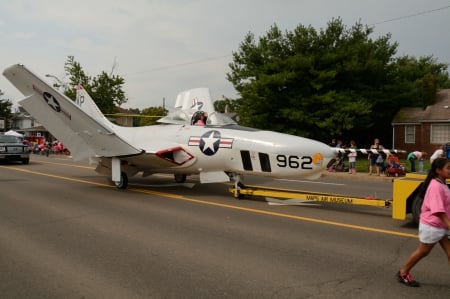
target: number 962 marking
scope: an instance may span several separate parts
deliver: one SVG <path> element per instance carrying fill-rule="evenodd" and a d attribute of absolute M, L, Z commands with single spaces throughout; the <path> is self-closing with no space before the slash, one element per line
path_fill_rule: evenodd
<path fill-rule="evenodd" d="M 286 168 L 284 167 L 292 168 L 297 169 L 295 168 L 308 169 L 312 169 L 312 157 L 308 156 L 299 157 L 297 156 L 293 156 L 277 155 L 276 160 L 277 158 L 277 166 L 279 167 Z"/>

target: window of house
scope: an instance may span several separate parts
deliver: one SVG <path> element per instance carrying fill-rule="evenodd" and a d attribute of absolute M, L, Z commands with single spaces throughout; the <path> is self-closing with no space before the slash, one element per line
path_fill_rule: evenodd
<path fill-rule="evenodd" d="M 413 125 L 406 125 L 405 128 L 405 144 L 414 144 L 415 142 L 415 126 Z"/>
<path fill-rule="evenodd" d="M 431 124 L 430 140 L 431 138 L 430 143 L 433 144 L 444 144 L 450 142 L 450 124 Z"/>

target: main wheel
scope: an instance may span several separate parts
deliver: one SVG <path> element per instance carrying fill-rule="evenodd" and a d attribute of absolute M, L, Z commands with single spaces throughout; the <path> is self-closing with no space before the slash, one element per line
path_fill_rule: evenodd
<path fill-rule="evenodd" d="M 411 210 L 413 218 L 413 221 L 417 224 L 419 224 L 420 219 L 421 209 L 423 201 L 423 198 L 420 196 L 418 195 L 417 194 L 412 203 Z"/>
<path fill-rule="evenodd" d="M 121 172 L 120 179 L 120 181 L 114 183 L 118 189 L 126 189 L 128 185 L 128 178 L 126 174 L 127 173 Z"/>
<path fill-rule="evenodd" d="M 174 178 L 176 183 L 184 183 L 186 180 L 186 175 L 184 174 L 174 174 Z"/>

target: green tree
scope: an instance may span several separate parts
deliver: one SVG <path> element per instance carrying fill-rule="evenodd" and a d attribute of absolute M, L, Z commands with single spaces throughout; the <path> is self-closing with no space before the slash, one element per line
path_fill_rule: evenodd
<path fill-rule="evenodd" d="M 407 56 L 395 58 L 398 44 L 390 41 L 391 34 L 372 39 L 373 28 L 357 23 L 348 29 L 339 18 L 330 20 L 325 29 L 317 30 L 310 26 L 299 25 L 292 31 L 281 32 L 276 25 L 271 26 L 268 32 L 257 40 L 252 33 L 248 33 L 233 56 L 227 78 L 240 94 L 237 104 L 237 111 L 241 124 L 299 135 L 327 141 L 332 137 L 338 137 L 357 140 L 364 144 L 372 141 L 374 137 L 381 137 L 386 147 L 391 139 L 391 122 L 394 115 L 400 108 L 413 105 L 418 106 L 425 106 L 433 102 L 436 89 L 450 87 L 447 64 L 437 63 L 432 56 L 417 59 Z"/>
<path fill-rule="evenodd" d="M 0 120 L 3 120 L 4 122 L 5 130 L 9 129 L 10 121 L 10 120 L 12 116 L 12 102 L 8 99 L 0 99 Z M 0 96 L 3 96 L 3 93 L 0 89 Z"/>
<path fill-rule="evenodd" d="M 69 56 L 65 64 L 64 68 L 69 81 L 67 86 L 63 86 L 65 89 L 65 94 L 72 99 L 75 100 L 76 94 L 76 86 L 81 84 L 90 95 L 101 111 L 105 114 L 111 114 L 116 112 L 116 107 L 128 102 L 122 89 L 125 82 L 123 77 L 113 74 L 114 66 L 109 74 L 104 71 L 95 77 L 87 76 L 79 62 L 75 61 L 74 56 Z M 55 83 L 56 88 L 60 86 Z"/>
<path fill-rule="evenodd" d="M 252 33 L 248 33 L 241 45 L 239 51 L 233 53 L 233 62 L 229 64 L 231 71 L 226 76 L 240 94 L 238 113 L 242 124 L 325 140 L 332 136 L 341 135 L 361 126 L 370 126 L 373 101 L 380 96 L 380 90 L 386 82 L 392 55 L 396 52 L 397 44 L 391 44 L 389 35 L 373 40 L 368 37 L 374 30 L 358 23 L 350 28 L 345 27 L 340 19 L 332 19 L 326 29 L 316 30 L 310 26 L 299 25 L 294 31 L 282 33 L 275 24 L 257 43 Z"/>
<path fill-rule="evenodd" d="M 215 101 L 213 105 L 214 105 L 215 112 L 216 111 L 222 113 L 226 113 L 224 112 L 230 113 L 235 112 L 237 108 L 237 101 L 234 100 L 229 98 L 223 97 L 224 98 Z"/>
<path fill-rule="evenodd" d="M 442 88 L 450 88 L 450 82 L 447 70 L 448 64 L 442 63 L 438 63 L 436 59 L 431 56 L 425 56 L 418 59 L 414 57 L 406 55 L 396 59 L 393 64 L 393 74 L 389 89 L 393 90 L 392 98 L 402 107 L 425 107 L 433 103 L 435 99 L 436 91 Z"/>
<path fill-rule="evenodd" d="M 161 106 L 159 107 L 152 107 L 146 108 L 141 111 L 141 115 L 140 120 L 139 122 L 140 126 L 144 126 L 151 125 L 155 124 L 156 120 L 157 120 L 162 117 L 167 115 L 168 111 L 162 107 Z"/>

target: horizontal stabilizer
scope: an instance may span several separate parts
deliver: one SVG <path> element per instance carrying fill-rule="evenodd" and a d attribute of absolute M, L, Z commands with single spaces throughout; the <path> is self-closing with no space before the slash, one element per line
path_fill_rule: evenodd
<path fill-rule="evenodd" d="M 16 64 L 4 70 L 3 74 L 26 98 L 18 102 L 53 135 L 64 143 L 64 144 L 71 152 L 75 160 L 89 157 L 94 155 L 108 157 L 140 154 L 142 150 L 135 148 L 116 135 L 114 130 L 114 126 L 107 126 L 106 122 L 96 120 L 90 115 L 86 113 L 70 99 L 59 92 L 21 64 Z"/>

